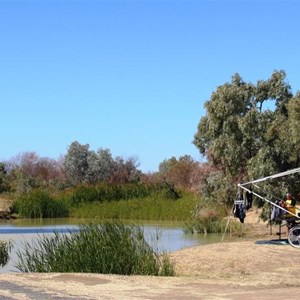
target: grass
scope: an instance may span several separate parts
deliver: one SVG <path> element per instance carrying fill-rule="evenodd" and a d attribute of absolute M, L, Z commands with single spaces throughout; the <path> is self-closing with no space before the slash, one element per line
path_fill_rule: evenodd
<path fill-rule="evenodd" d="M 106 222 L 102 224 L 91 224 L 82 226 L 78 233 L 62 234 L 57 233 L 53 236 L 44 236 L 37 240 L 33 245 L 28 242 L 24 243 L 23 249 L 17 253 L 19 260 L 16 266 L 21 272 L 80 272 L 110 274 L 135 275 L 149 275 L 172 276 L 175 274 L 173 265 L 166 254 L 160 256 L 156 253 L 153 250 L 145 240 L 143 232 L 140 227 L 132 225 L 125 225 L 119 222 L 115 223 Z"/>

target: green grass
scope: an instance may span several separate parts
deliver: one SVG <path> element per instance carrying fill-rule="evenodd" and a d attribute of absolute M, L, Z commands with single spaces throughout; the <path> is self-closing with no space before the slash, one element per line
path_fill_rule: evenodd
<path fill-rule="evenodd" d="M 70 209 L 70 216 L 76 218 L 88 218 L 109 219 L 132 220 L 159 220 L 182 221 L 186 221 L 191 219 L 192 213 L 199 198 L 191 193 L 182 193 L 181 199 L 172 200 L 165 197 L 164 194 L 138 199 L 123 200 L 110 202 L 102 202 L 104 203 L 95 202 L 74 207 Z"/>
<path fill-rule="evenodd" d="M 19 260 L 16 266 L 21 272 L 77 272 L 130 275 L 149 275 L 172 276 L 175 274 L 173 265 L 166 254 L 159 256 L 149 245 L 145 240 L 143 231 L 140 227 L 132 225 L 125 225 L 121 223 L 111 223 L 107 222 L 102 224 L 91 224 L 82 226 L 79 232 L 67 234 L 59 234 L 57 233 L 53 236 L 44 236 L 36 241 L 34 245 L 28 242 L 23 245 L 23 249 L 17 253 Z"/>

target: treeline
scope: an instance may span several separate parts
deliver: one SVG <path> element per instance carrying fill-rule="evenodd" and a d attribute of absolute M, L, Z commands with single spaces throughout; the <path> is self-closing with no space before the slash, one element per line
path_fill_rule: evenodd
<path fill-rule="evenodd" d="M 101 148 L 97 151 L 91 150 L 88 144 L 84 144 L 74 141 L 68 148 L 66 155 L 62 156 L 58 159 L 54 159 L 40 156 L 34 152 L 28 152 L 22 153 L 4 162 L 0 162 L 0 193 L 7 192 L 18 194 L 27 193 L 33 189 L 39 188 L 57 190 L 63 190 L 67 188 L 85 185 L 96 185 L 102 183 L 107 183 L 113 185 L 120 185 L 136 183 L 143 184 L 165 184 L 170 188 L 196 190 L 198 178 L 201 171 L 201 165 L 197 162 L 187 155 L 178 158 L 173 157 L 165 160 L 159 165 L 159 172 L 144 174 L 139 168 L 139 164 L 137 158 L 130 158 L 126 160 L 120 157 L 113 158 L 110 150 Z"/>

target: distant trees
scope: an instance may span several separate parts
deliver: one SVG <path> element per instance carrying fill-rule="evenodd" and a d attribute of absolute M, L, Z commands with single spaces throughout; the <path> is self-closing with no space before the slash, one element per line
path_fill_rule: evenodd
<path fill-rule="evenodd" d="M 87 183 L 91 184 L 104 181 L 108 182 L 121 183 L 134 182 L 139 181 L 141 175 L 141 171 L 137 169 L 138 164 L 136 159 L 132 158 L 125 160 L 123 158 L 117 157 L 113 160 L 110 150 L 100 148 L 97 152 L 90 150 L 88 144 L 82 145 L 79 142 L 75 141 L 69 146 L 64 162 L 64 167 L 68 181 L 73 185 L 83 183 Z"/>
<path fill-rule="evenodd" d="M 21 193 L 29 191 L 33 187 L 47 186 L 55 184 L 60 182 L 64 180 L 64 176 L 61 161 L 39 156 L 34 152 L 24 152 L 12 158 L 6 163 L 7 175 L 11 189 Z"/>
<path fill-rule="evenodd" d="M 255 84 L 244 82 L 239 74 L 235 74 L 230 82 L 218 87 L 212 94 L 210 100 L 205 103 L 206 115 L 201 118 L 194 139 L 194 143 L 201 153 L 206 156 L 208 162 L 213 168 L 212 177 L 220 183 L 215 185 L 215 193 L 222 194 L 223 200 L 229 201 L 232 196 L 232 190 L 230 186 L 234 187 L 236 183 L 242 180 L 262 177 L 299 166 L 300 160 L 299 152 L 300 108 L 299 94 L 293 98 L 290 85 L 285 81 L 286 75 L 284 71 L 274 71 L 271 77 L 267 80 L 260 80 Z M 206 177 L 206 181 L 212 180 Z"/>
<path fill-rule="evenodd" d="M 200 164 L 194 160 L 191 156 L 185 155 L 178 158 L 177 160 L 174 156 L 169 159 L 165 160 L 159 164 L 159 173 L 162 178 L 166 181 L 175 185 L 176 187 L 190 190 L 196 187 L 198 187 L 199 183 L 200 169 Z"/>

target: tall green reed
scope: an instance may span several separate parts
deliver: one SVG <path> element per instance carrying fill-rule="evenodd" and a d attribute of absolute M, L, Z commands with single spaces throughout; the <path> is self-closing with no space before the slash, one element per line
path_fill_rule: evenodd
<path fill-rule="evenodd" d="M 171 276 L 175 274 L 174 268 L 167 255 L 159 256 L 149 245 L 145 240 L 143 231 L 139 226 L 127 225 L 118 222 L 114 223 L 107 222 L 102 224 L 91 224 L 82 226 L 79 232 L 75 233 L 63 234 L 55 233 L 54 236 L 42 236 L 33 245 L 29 242 L 25 242 L 22 249 L 17 252 L 19 260 L 16 266 L 21 272 L 81 272 L 111 274 L 136 275 L 152 275 Z"/>
<path fill-rule="evenodd" d="M 77 218 L 87 218 L 110 219 L 135 220 L 153 220 L 186 221 L 191 219 L 193 211 L 199 198 L 191 193 L 182 193 L 181 198 L 177 200 L 173 200 L 166 198 L 163 192 L 148 197 L 116 201 L 106 201 L 101 203 L 97 202 L 83 204 L 70 208 L 70 216 Z"/>
<path fill-rule="evenodd" d="M 61 199 L 57 199 L 51 196 L 49 192 L 45 190 L 40 190 L 38 189 L 22 195 L 17 198 L 13 204 L 12 211 L 18 214 L 23 217 L 28 218 L 45 218 L 66 217 L 69 215 L 69 211 L 68 206 L 65 201 Z"/>
<path fill-rule="evenodd" d="M 2 267 L 7 264 L 7 263 L 9 259 L 9 253 L 11 249 L 12 244 L 8 241 L 4 241 L 0 240 L 0 267 Z"/>
<path fill-rule="evenodd" d="M 143 198 L 155 194 L 165 188 L 161 185 L 155 184 L 130 183 L 124 184 L 120 184 L 101 183 L 94 185 L 81 185 L 73 188 L 69 191 L 68 195 L 68 199 L 72 207 L 81 204 L 96 202 L 105 202 L 125 200 L 136 198 Z"/>

